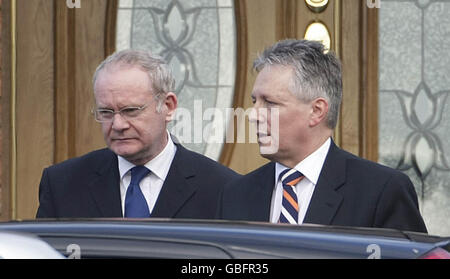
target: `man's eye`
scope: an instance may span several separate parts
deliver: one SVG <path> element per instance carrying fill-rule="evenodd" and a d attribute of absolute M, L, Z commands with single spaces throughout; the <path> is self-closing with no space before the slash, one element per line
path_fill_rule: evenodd
<path fill-rule="evenodd" d="M 109 116 L 113 114 L 113 112 L 109 110 L 97 110 L 97 113 L 103 116 Z"/>
<path fill-rule="evenodd" d="M 121 110 L 121 113 L 128 116 L 134 116 L 138 114 L 140 110 L 139 108 L 133 107 L 128 107 L 130 108 L 125 108 Z"/>

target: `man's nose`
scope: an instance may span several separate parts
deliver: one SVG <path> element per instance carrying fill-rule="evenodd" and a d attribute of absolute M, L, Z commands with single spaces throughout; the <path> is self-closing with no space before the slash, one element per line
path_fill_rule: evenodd
<path fill-rule="evenodd" d="M 249 120 L 251 123 L 255 123 L 262 122 L 266 121 L 267 117 L 267 108 L 260 106 L 257 101 L 254 105 L 253 104 L 252 110 L 249 115 Z"/>
<path fill-rule="evenodd" d="M 129 121 L 125 118 L 119 113 L 116 113 L 113 118 L 112 121 L 112 129 L 117 130 L 123 130 L 128 128 L 129 126 Z"/>

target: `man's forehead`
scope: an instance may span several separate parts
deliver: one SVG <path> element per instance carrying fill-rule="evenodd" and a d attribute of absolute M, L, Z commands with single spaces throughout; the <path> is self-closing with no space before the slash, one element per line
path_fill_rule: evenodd
<path fill-rule="evenodd" d="M 105 67 L 99 71 L 98 75 L 103 75 L 101 74 L 107 73 L 112 74 L 110 73 L 126 72 L 130 71 L 137 72 L 141 72 L 145 74 L 147 74 L 145 70 L 141 67 L 138 65 L 129 64 L 121 62 L 117 62 L 111 64 L 105 65 Z"/>
<path fill-rule="evenodd" d="M 292 69 L 285 67 L 277 70 L 273 70 L 268 69 L 268 70 L 264 72 L 260 72 L 257 77 L 254 84 L 251 95 L 255 97 L 257 96 L 272 95 L 279 91 L 284 91 L 290 87 L 292 83 Z"/>
<path fill-rule="evenodd" d="M 143 86 L 150 89 L 152 88 L 152 82 L 147 72 L 143 71 L 140 67 L 136 66 L 115 66 L 111 65 L 103 69 L 99 72 L 96 80 L 94 86 L 95 91 L 101 88 L 118 87 L 124 86 L 130 88 L 141 87 Z"/>

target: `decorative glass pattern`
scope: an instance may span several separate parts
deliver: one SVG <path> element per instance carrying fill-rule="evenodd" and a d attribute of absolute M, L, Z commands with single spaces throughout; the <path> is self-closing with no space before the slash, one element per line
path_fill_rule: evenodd
<path fill-rule="evenodd" d="M 450 54 L 446 46 L 450 45 L 450 0 L 383 0 L 380 7 L 379 20 L 379 80 L 380 91 L 379 100 L 379 159 L 381 163 L 405 172 L 412 180 L 416 188 L 422 213 L 430 233 L 440 235 L 450 235 L 450 221 L 448 214 L 450 207 L 450 135 Z"/>
<path fill-rule="evenodd" d="M 220 154 L 223 143 L 212 140 L 215 121 L 220 121 L 203 114 L 209 108 L 216 108 L 223 109 L 232 107 L 235 73 L 235 51 L 236 47 L 234 9 L 232 0 L 120 0 L 118 13 L 116 49 L 120 50 L 129 48 L 149 50 L 162 56 L 171 64 L 176 81 L 176 92 L 178 96 L 178 107 L 187 109 L 191 112 L 190 119 L 192 126 L 189 132 L 191 136 L 186 138 L 186 130 L 180 132 L 185 133 L 183 138 L 178 137 L 184 146 L 217 160 Z M 174 132 L 173 127 L 178 124 L 174 120 L 169 127 L 169 131 Z M 224 123 L 220 123 L 223 127 L 227 127 L 226 118 Z M 225 129 L 222 129 L 223 141 L 225 137 Z M 198 122 L 204 124 L 200 128 Z"/>

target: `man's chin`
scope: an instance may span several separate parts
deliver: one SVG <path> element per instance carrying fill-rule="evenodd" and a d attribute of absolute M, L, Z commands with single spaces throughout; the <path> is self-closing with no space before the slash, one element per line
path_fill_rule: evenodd
<path fill-rule="evenodd" d="M 137 153 L 139 153 L 137 149 L 132 147 L 133 146 L 129 146 L 122 144 L 113 144 L 109 147 L 111 151 L 112 151 L 117 155 L 122 157 L 128 160 L 136 156 Z"/>
<path fill-rule="evenodd" d="M 259 149 L 261 156 L 265 158 L 270 159 L 273 157 L 277 154 L 279 150 L 278 145 L 274 144 L 265 144 L 259 143 Z"/>

